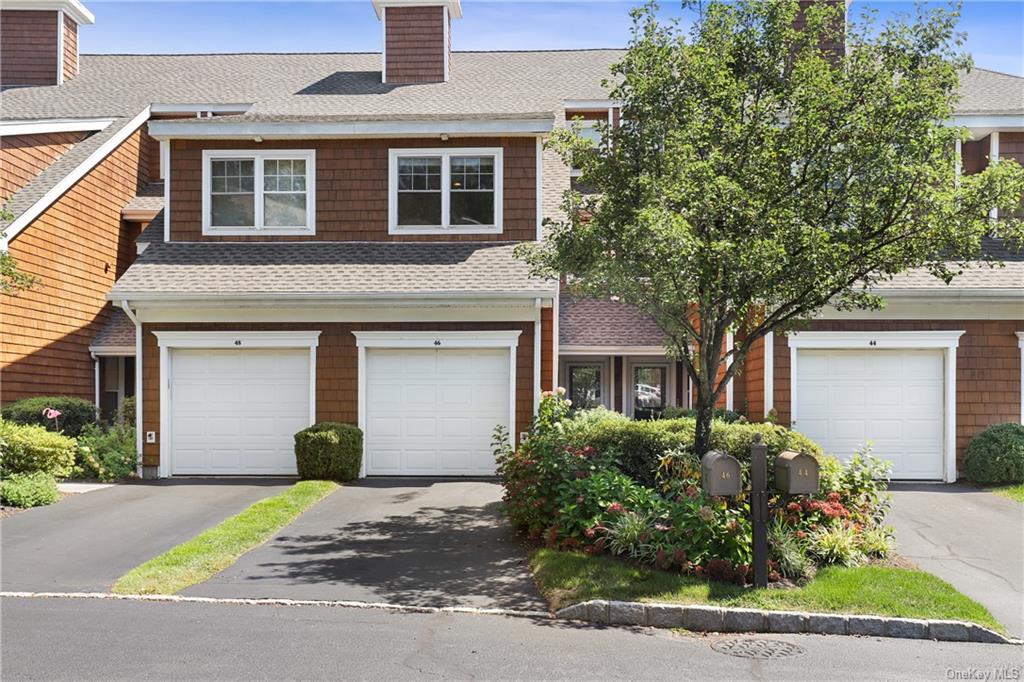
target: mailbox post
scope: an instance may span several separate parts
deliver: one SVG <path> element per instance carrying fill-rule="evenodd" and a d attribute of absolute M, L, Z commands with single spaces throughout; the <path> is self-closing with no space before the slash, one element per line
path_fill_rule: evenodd
<path fill-rule="evenodd" d="M 750 504 L 752 523 L 754 586 L 758 588 L 766 588 L 768 581 L 768 551 L 767 528 L 769 513 L 769 495 L 767 481 L 767 446 L 762 442 L 761 433 L 754 436 L 754 442 L 751 447 L 751 489 Z"/>

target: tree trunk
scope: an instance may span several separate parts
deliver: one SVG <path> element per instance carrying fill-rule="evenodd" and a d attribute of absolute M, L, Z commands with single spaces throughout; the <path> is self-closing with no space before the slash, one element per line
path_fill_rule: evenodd
<path fill-rule="evenodd" d="M 705 377 L 701 375 L 701 381 L 697 384 L 696 424 L 695 431 L 694 452 L 699 459 L 711 449 L 711 432 L 714 408 L 714 392 Z"/>

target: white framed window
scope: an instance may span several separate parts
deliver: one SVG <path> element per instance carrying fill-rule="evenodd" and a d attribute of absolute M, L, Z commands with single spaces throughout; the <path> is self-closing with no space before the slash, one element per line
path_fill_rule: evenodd
<path fill-rule="evenodd" d="M 576 122 L 580 123 L 579 135 L 590 142 L 595 148 L 599 147 L 601 140 L 601 136 L 596 127 L 598 121 L 591 119 L 583 119 L 577 118 Z M 582 170 L 573 166 L 570 170 L 571 179 L 575 180 L 582 175 Z"/>
<path fill-rule="evenodd" d="M 575 409 L 589 409 L 609 405 L 607 363 L 600 360 L 573 360 L 565 363 L 564 373 L 566 378 L 567 388 L 567 395 Z"/>
<path fill-rule="evenodd" d="M 443 149 L 389 149 L 389 234 L 440 234 L 444 233 L 493 234 L 502 233 L 502 178 L 503 160 L 501 148 L 447 148 Z"/>
<path fill-rule="evenodd" d="M 202 231 L 204 235 L 315 235 L 315 150 L 203 150 Z"/>

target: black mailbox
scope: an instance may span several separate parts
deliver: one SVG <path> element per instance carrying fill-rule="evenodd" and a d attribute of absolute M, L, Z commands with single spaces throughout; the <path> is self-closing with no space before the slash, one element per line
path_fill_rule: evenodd
<path fill-rule="evenodd" d="M 814 493 L 819 490 L 819 465 L 816 459 L 808 454 L 789 451 L 783 451 L 776 459 L 774 467 L 775 487 L 783 493 L 797 495 Z"/>
<path fill-rule="evenodd" d="M 701 460 L 701 478 L 702 486 L 707 493 L 713 496 L 735 496 L 741 494 L 741 473 L 739 460 L 725 453 L 713 450 L 705 454 Z"/>

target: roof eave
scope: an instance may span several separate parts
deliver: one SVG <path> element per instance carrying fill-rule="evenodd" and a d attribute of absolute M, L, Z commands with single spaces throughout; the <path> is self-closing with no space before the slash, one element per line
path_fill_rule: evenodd
<path fill-rule="evenodd" d="M 553 287 L 549 290 L 470 291 L 401 292 L 307 293 L 284 294 L 255 292 L 250 293 L 210 294 L 132 292 L 110 291 L 106 298 L 111 301 L 128 301 L 133 304 L 206 304 L 210 305 L 257 304 L 267 306 L 340 302 L 378 306 L 385 302 L 414 302 L 418 305 L 457 305 L 466 301 L 527 300 L 553 298 L 557 290 Z"/>
<path fill-rule="evenodd" d="M 150 121 L 149 134 L 157 140 L 182 139 L 291 139 L 298 138 L 307 139 L 353 137 L 434 137 L 440 135 L 467 136 L 534 136 L 550 133 L 554 126 L 554 117 L 546 118 L 487 120 L 354 121 L 338 122 L 270 122 L 262 121 L 221 123 L 205 121 L 200 123 L 189 120 Z"/>

